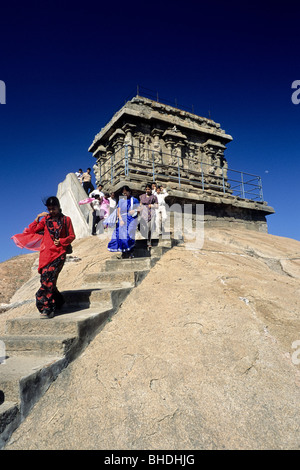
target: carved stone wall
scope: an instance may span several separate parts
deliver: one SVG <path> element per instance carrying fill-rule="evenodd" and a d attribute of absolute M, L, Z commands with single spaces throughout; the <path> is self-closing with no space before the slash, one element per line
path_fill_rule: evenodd
<path fill-rule="evenodd" d="M 206 207 L 207 220 L 216 220 L 221 223 L 231 220 L 245 221 L 262 230 L 267 226 L 265 216 L 275 211 L 264 201 L 247 200 L 246 203 L 234 194 L 231 188 L 227 161 L 225 154 L 227 144 L 232 141 L 232 137 L 228 134 L 215 121 L 139 96 L 137 96 L 125 104 L 98 133 L 89 149 L 97 161 L 93 167 L 97 182 L 103 184 L 105 190 L 117 191 L 125 184 L 129 184 L 137 196 L 143 192 L 145 184 L 154 180 L 167 187 L 171 198 L 180 202 L 191 200 L 191 204 L 204 203 Z"/>
<path fill-rule="evenodd" d="M 226 170 L 227 164 L 224 154 L 226 144 L 233 139 L 223 131 L 218 124 L 211 120 L 138 96 L 125 104 L 123 108 L 117 112 L 109 123 L 96 136 L 89 150 L 97 160 L 94 169 L 97 182 L 107 185 L 115 184 L 117 180 L 112 178 L 111 166 L 114 165 L 113 176 L 119 171 L 119 177 L 126 175 L 125 158 L 130 170 L 130 179 L 135 180 L 135 175 L 145 175 L 146 167 L 155 167 L 156 173 L 162 173 L 166 178 L 172 180 L 180 174 L 180 178 L 186 180 L 186 184 L 193 185 L 193 181 L 202 180 L 203 176 L 207 187 L 211 185 L 220 186 L 226 178 Z"/>

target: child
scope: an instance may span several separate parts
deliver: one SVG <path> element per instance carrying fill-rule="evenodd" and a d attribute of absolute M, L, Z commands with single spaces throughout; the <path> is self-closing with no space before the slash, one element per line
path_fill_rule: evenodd
<path fill-rule="evenodd" d="M 91 205 L 93 212 L 92 232 L 92 235 L 96 235 L 96 230 L 97 226 L 101 219 L 101 210 L 100 212 L 101 206 L 101 200 L 99 194 L 95 194 L 94 196 L 94 200 L 92 201 L 90 205 Z"/>
<path fill-rule="evenodd" d="M 100 209 L 100 220 L 105 219 L 109 216 L 110 212 L 110 207 L 109 194 L 107 193 L 104 194 L 106 195 L 102 198 Z"/>

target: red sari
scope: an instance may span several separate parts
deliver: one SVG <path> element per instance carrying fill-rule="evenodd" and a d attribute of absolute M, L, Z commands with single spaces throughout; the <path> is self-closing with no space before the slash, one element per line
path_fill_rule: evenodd
<path fill-rule="evenodd" d="M 72 223 L 70 218 L 62 215 L 58 220 L 58 222 L 53 219 L 49 216 L 42 218 L 38 224 L 35 220 L 29 227 L 31 232 L 35 234 L 43 231 L 43 237 L 41 243 L 38 271 L 40 274 L 42 269 L 57 258 L 66 254 L 67 247 L 70 245 L 75 238 L 75 234 L 73 228 Z M 60 246 L 54 245 L 54 241 L 55 235 L 60 235 L 57 237 L 60 241 Z M 48 226 L 53 223 L 53 228 Z"/>
<path fill-rule="evenodd" d="M 62 295 L 58 291 L 56 285 L 58 276 L 65 262 L 67 248 L 75 238 L 75 235 L 72 224 L 71 219 L 62 214 L 56 219 L 52 219 L 50 215 L 43 217 L 39 223 L 35 221 L 21 234 L 16 235 L 12 237 L 15 242 L 18 246 L 40 252 L 38 271 L 41 275 L 41 286 L 36 295 L 36 304 L 39 311 L 44 314 L 48 315 L 56 309 L 61 307 L 64 302 Z M 56 246 L 53 241 L 59 239 L 60 245 Z"/>

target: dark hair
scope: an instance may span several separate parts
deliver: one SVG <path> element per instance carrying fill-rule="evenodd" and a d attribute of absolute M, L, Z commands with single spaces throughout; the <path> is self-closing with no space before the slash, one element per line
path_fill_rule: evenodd
<path fill-rule="evenodd" d="M 131 193 L 133 191 L 129 188 L 130 187 L 126 185 L 122 187 L 122 192 L 125 188 L 125 190 Z"/>
<path fill-rule="evenodd" d="M 146 184 L 146 190 L 147 188 L 152 189 L 152 188 L 151 184 Z"/>
<path fill-rule="evenodd" d="M 47 199 L 44 203 L 45 206 L 47 207 L 51 206 L 55 206 L 60 208 L 60 203 L 57 197 L 53 196 L 49 197 Z"/>

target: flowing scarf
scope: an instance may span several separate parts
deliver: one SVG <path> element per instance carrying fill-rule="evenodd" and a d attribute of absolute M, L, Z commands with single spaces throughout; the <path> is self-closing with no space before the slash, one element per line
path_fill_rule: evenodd
<path fill-rule="evenodd" d="M 23 233 L 14 235 L 11 238 L 19 248 L 24 248 L 33 251 L 40 251 L 43 237 L 43 233 L 37 233 L 33 232 L 30 223 L 30 227 L 24 229 Z M 63 227 L 66 223 L 66 218 L 62 213 L 57 222 L 58 226 L 56 230 L 54 227 L 53 221 L 50 216 L 46 216 L 46 225 L 52 239 L 59 239 L 61 231 Z"/>

